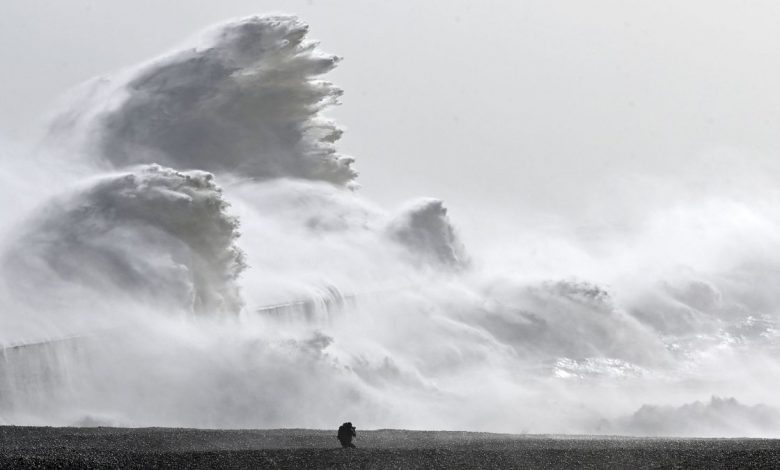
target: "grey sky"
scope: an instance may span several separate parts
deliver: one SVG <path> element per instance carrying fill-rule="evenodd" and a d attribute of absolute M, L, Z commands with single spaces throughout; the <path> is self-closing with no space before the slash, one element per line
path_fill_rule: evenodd
<path fill-rule="evenodd" d="M 36 121 L 62 92 L 88 78 L 161 54 L 203 27 L 230 17 L 263 12 L 295 12 L 311 25 L 311 37 L 321 40 L 323 49 L 344 56 L 345 60 L 329 78 L 345 89 L 344 106 L 330 112 L 348 129 L 340 148 L 356 157 L 365 194 L 391 207 L 412 196 L 441 196 L 452 208 L 455 221 L 473 227 L 490 219 L 485 212 L 522 216 L 530 207 L 554 215 L 584 214 L 593 224 L 604 223 L 605 201 L 624 206 L 659 197 L 634 180 L 635 175 L 649 175 L 669 181 L 682 174 L 680 186 L 723 188 L 739 175 L 741 186 L 750 186 L 752 177 L 775 182 L 775 175 L 766 175 L 780 149 L 780 93 L 780 4 L 773 1 L 638 0 L 480 1 L 451 0 L 411 1 L 262 1 L 254 0 L 192 1 L 3 0 L 0 10 L 0 63 L 4 64 L 0 92 L 0 134 L 19 140 L 30 138 Z M 671 184 L 664 189 L 678 195 L 683 190 Z M 730 170 L 737 161 L 741 171 Z"/>

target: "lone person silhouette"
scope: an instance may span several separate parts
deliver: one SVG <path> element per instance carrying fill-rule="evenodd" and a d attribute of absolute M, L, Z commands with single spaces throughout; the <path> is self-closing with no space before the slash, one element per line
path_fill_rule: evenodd
<path fill-rule="evenodd" d="M 346 422 L 338 428 L 337 438 L 340 442 L 343 448 L 355 448 L 356 446 L 352 444 L 352 440 L 356 435 L 356 429 L 351 422 Z"/>

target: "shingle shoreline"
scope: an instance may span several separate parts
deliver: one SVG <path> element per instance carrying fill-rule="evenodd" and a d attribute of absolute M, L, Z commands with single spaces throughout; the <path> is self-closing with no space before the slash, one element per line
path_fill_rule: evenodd
<path fill-rule="evenodd" d="M 697 439 L 516 435 L 480 433 L 394 430 L 358 431 L 357 449 L 340 449 L 334 431 L 295 429 L 269 430 L 210 430 L 163 428 L 62 428 L 2 426 L 0 430 L 0 468 L 168 468 L 172 469 L 185 468 L 370 468 L 374 469 L 421 468 L 780 468 L 780 440 L 756 439 Z"/>

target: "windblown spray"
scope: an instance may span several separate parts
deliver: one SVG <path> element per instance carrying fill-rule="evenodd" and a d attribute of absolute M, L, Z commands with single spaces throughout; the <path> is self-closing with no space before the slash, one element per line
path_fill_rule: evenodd
<path fill-rule="evenodd" d="M 342 91 L 321 78 L 339 62 L 307 38 L 308 27 L 293 16 L 244 18 L 209 29 L 197 43 L 123 73 L 84 85 L 51 125 L 44 158 L 51 162 L 35 178 L 15 165 L 5 165 L 7 175 L 41 196 L 15 214 L 3 245 L 0 338 L 0 422 L 16 424 L 237 427 L 331 427 L 348 415 L 365 427 L 441 428 L 502 431 L 777 435 L 780 425 L 771 395 L 777 370 L 777 298 L 752 283 L 779 266 L 777 256 L 761 257 L 750 246 L 778 247 L 778 220 L 753 207 L 720 205 L 717 214 L 743 217 L 756 228 L 737 249 L 713 237 L 703 244 L 710 254 L 732 247 L 728 261 L 714 263 L 706 256 L 659 262 L 651 236 L 670 216 L 662 213 L 648 223 L 647 238 L 597 261 L 580 253 L 567 261 L 593 260 L 595 271 L 609 274 L 582 279 L 540 273 L 532 262 L 509 269 L 486 263 L 463 246 L 441 200 L 422 198 L 391 212 L 360 196 L 352 158 L 339 153 L 336 144 L 342 131 L 322 113 L 338 101 Z M 61 167 L 80 168 L 68 177 L 68 189 L 54 195 L 35 190 L 45 181 L 62 180 Z M 711 395 L 738 396 L 746 401 L 768 403 L 757 408 L 726 398 L 676 407 Z M 511 247 L 515 251 L 540 249 L 529 244 Z M 12 190 L 0 192 L 7 206 Z"/>

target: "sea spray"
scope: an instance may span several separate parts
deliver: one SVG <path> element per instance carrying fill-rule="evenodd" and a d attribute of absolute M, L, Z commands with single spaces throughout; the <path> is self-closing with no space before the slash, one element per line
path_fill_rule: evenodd
<path fill-rule="evenodd" d="M 250 17 L 213 28 L 201 37 L 198 44 L 145 64 L 133 72 L 93 82 L 80 91 L 77 110 L 63 110 L 53 124 L 50 140 L 74 140 L 96 161 L 117 168 L 144 163 L 154 163 L 178 169 L 196 169 L 218 173 L 228 173 L 258 179 L 286 177 L 320 180 L 347 186 L 356 177 L 351 158 L 338 153 L 334 145 L 343 132 L 320 112 L 326 107 L 337 103 L 342 90 L 318 77 L 337 65 L 338 57 L 320 52 L 316 43 L 305 39 L 309 27 L 293 17 Z"/>
<path fill-rule="evenodd" d="M 62 425 L 86 422 L 138 426 L 264 427 L 331 427 L 349 417 L 360 426 L 546 432 L 609 432 L 644 429 L 647 420 L 625 420 L 647 403 L 640 416 L 669 420 L 674 413 L 653 405 L 677 405 L 717 394 L 777 407 L 777 293 L 780 223 L 772 206 L 725 200 L 647 209 L 637 233 L 608 232 L 609 247 L 587 245 L 566 230 L 552 235 L 522 217 L 515 220 L 517 239 L 495 247 L 502 263 L 491 264 L 458 238 L 457 215 L 436 199 L 415 200 L 397 212 L 383 209 L 359 194 L 351 160 L 334 147 L 342 131 L 322 114 L 341 92 L 320 77 L 339 62 L 306 38 L 308 28 L 293 16 L 244 18 L 212 28 L 199 42 L 125 72 L 90 82 L 55 119 L 47 139 L 51 166 L 78 167 L 82 178 L 59 191 L 41 187 L 39 176 L 7 165 L 2 178 L 27 188 L 35 204 L 24 204 L 3 244 L 0 386 L 0 417 L 5 423 Z M 711 419 L 704 426 L 715 434 L 739 434 L 746 427 L 720 426 Z M 755 408 L 711 406 L 712 413 L 755 415 Z M 759 428 L 763 436 L 779 432 L 770 424 Z"/>

